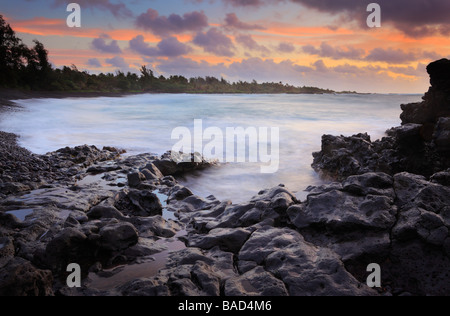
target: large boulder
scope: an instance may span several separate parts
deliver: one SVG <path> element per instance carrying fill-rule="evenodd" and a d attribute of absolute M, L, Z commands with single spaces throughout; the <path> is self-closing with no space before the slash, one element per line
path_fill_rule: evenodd
<path fill-rule="evenodd" d="M 450 151 L 450 117 L 442 117 L 437 121 L 433 136 L 434 142 L 439 152 L 447 153 L 447 155 Z"/>
<path fill-rule="evenodd" d="M 357 281 L 345 268 L 338 255 L 329 249 L 315 246 L 305 241 L 301 235 L 293 230 L 276 228 L 266 226 L 254 232 L 250 238 L 244 245 L 238 256 L 241 272 L 247 272 L 259 265 L 264 266 L 265 270 L 277 276 L 286 286 L 290 295 L 296 296 L 327 295 L 372 295 L 377 294 L 363 284 Z"/>
<path fill-rule="evenodd" d="M 198 153 L 186 154 L 173 152 L 169 151 L 163 155 L 160 159 L 153 161 L 153 165 L 165 176 L 174 175 L 180 175 L 185 173 L 203 169 L 213 166 L 215 162 L 206 160 L 202 155 Z"/>
<path fill-rule="evenodd" d="M 53 296 L 53 277 L 51 271 L 45 270 L 41 270 L 32 265 L 30 262 L 22 258 L 16 257 L 8 261 L 4 267 L 0 269 L 0 296 Z"/>
<path fill-rule="evenodd" d="M 98 243 L 99 243 L 100 248 L 110 251 L 119 251 L 124 250 L 134 245 L 138 242 L 138 232 L 134 226 L 130 223 L 124 222 L 120 222 L 104 226 L 99 232 L 100 238 Z"/>
<path fill-rule="evenodd" d="M 365 229 L 379 230 L 392 228 L 396 220 L 397 209 L 392 198 L 385 196 L 368 194 L 364 196 L 355 196 L 339 190 L 335 190 L 318 195 L 309 196 L 307 204 L 302 208 L 293 221 L 293 223 L 297 228 L 302 229 L 313 226 L 317 227 L 324 226 L 331 230 L 344 232 Z"/>
<path fill-rule="evenodd" d="M 322 150 L 314 154 L 313 168 L 323 176 L 343 181 L 348 176 L 361 174 L 369 172 L 384 172 L 392 175 L 402 172 L 408 172 L 423 175 L 427 177 L 450 167 L 450 111 L 450 91 L 449 68 L 450 60 L 443 59 L 430 64 L 427 68 L 431 81 L 431 87 L 424 97 L 422 102 L 401 105 L 402 112 L 401 116 L 402 126 L 393 128 L 385 132 L 388 136 L 378 141 L 372 142 L 367 134 L 359 134 L 348 137 L 324 135 L 322 139 Z"/>
<path fill-rule="evenodd" d="M 129 189 L 131 190 L 124 190 L 116 194 L 114 198 L 115 202 L 114 206 L 125 215 L 142 216 L 149 216 L 162 215 L 162 206 L 161 202 L 157 196 L 153 193 L 149 191 L 142 190 Z"/>
<path fill-rule="evenodd" d="M 442 59 L 429 64 L 427 68 L 430 78 L 431 87 L 424 97 L 424 101 L 420 103 L 416 103 L 402 106 L 403 112 L 401 116 L 403 124 L 409 123 L 413 123 L 429 125 L 434 125 L 440 117 L 446 117 L 450 116 L 450 78 L 450 60 Z"/>
<path fill-rule="evenodd" d="M 212 230 L 206 235 L 195 235 L 189 239 L 189 246 L 204 249 L 210 249 L 219 246 L 222 250 L 231 252 L 236 253 L 241 249 L 242 245 L 246 242 L 250 235 L 252 231 L 248 229 L 238 228 L 235 229 L 231 228 L 218 228 L 213 230 Z"/>
<path fill-rule="evenodd" d="M 70 263 L 77 263 L 83 266 L 87 265 L 88 267 L 93 260 L 95 249 L 88 239 L 87 235 L 75 228 L 70 227 L 63 230 L 54 237 L 46 246 L 44 253 L 38 253 L 36 259 L 37 262 L 56 273 L 64 272 Z"/>
<path fill-rule="evenodd" d="M 287 296 L 288 292 L 284 283 L 269 272 L 265 271 L 263 267 L 259 266 L 240 276 L 228 279 L 225 283 L 225 287 L 224 292 L 226 296 Z"/>

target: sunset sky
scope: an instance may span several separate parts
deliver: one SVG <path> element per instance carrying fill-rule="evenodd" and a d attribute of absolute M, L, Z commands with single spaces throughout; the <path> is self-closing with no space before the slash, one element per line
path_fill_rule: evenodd
<path fill-rule="evenodd" d="M 49 51 L 50 60 L 55 67 L 74 64 L 81 70 L 87 70 L 92 73 L 123 71 L 139 72 L 140 65 L 148 65 L 156 74 L 169 75 L 181 74 L 187 77 L 208 76 L 223 77 L 230 81 L 247 80 L 282 82 L 300 86 L 306 85 L 337 90 L 355 90 L 359 92 L 400 93 L 423 93 L 428 89 L 429 81 L 425 68 L 428 63 L 439 58 L 450 57 L 450 0 L 378 0 L 382 15 L 382 28 L 368 28 L 366 21 L 368 16 L 367 5 L 374 1 L 354 0 L 225 0 L 81 0 L 75 1 L 53 0 L 2 0 L 0 12 L 26 44 L 31 45 L 33 38 L 41 41 Z M 81 28 L 69 28 L 65 22 L 70 13 L 65 9 L 70 1 L 81 5 Z"/>

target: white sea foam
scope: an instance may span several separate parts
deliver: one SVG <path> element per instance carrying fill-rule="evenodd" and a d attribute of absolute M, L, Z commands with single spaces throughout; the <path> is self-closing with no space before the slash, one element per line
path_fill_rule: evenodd
<path fill-rule="evenodd" d="M 420 95 L 194 95 L 147 94 L 116 98 L 85 98 L 22 100 L 17 102 L 24 107 L 24 111 L 8 113 L 0 119 L 0 130 L 15 133 L 21 136 L 20 144 L 33 152 L 41 154 L 67 146 L 75 146 L 83 144 L 120 147 L 133 154 L 147 152 L 161 154 L 171 149 L 175 142 L 171 138 L 172 129 L 184 125 L 192 130 L 195 119 L 202 119 L 204 127 L 218 127 L 224 130 L 228 127 L 280 127 L 280 170 L 274 174 L 261 174 L 259 165 L 250 163 L 229 164 L 189 176 L 181 181 L 197 194 L 204 196 L 212 194 L 221 199 L 230 199 L 234 202 L 245 202 L 261 189 L 284 183 L 291 191 L 301 191 L 308 186 L 321 183 L 310 166 L 312 162 L 312 152 L 320 150 L 322 134 L 345 135 L 367 132 L 375 139 L 382 137 L 387 129 L 400 124 L 400 104 L 420 101 Z"/>

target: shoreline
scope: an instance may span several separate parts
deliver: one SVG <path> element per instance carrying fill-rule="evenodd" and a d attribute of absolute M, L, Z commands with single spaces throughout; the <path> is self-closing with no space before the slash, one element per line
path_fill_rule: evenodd
<path fill-rule="evenodd" d="M 173 93 L 165 92 L 146 92 L 142 91 L 128 92 L 116 92 L 94 91 L 74 91 L 70 92 L 64 91 L 28 91 L 13 89 L 8 89 L 0 88 L 0 107 L 5 106 L 14 107 L 12 106 L 17 106 L 13 101 L 16 100 L 50 98 L 58 99 L 71 98 L 84 98 L 107 97 L 121 97 L 133 95 L 150 94 L 190 94 L 197 95 L 195 94 L 214 95 L 253 95 L 265 94 L 263 93 L 239 93 L 235 92 L 231 93 L 210 93 L 204 92 L 200 93 L 192 92 Z M 415 94 L 409 93 L 401 94 L 403 93 L 376 93 L 354 92 L 346 92 L 320 93 L 313 94 L 307 93 L 268 93 L 268 95 L 422 95 L 419 93 Z"/>
<path fill-rule="evenodd" d="M 382 140 L 371 142 L 369 134 L 358 134 L 350 137 L 323 135 L 321 152 L 314 153 L 314 170 L 334 177 L 336 182 L 308 188 L 309 196 L 302 202 L 282 184 L 262 190 L 247 202 L 238 204 L 218 200 L 215 196 L 199 197 L 176 180 L 177 175 L 213 166 L 209 161 L 176 163 L 169 153 L 159 156 L 144 154 L 120 158 L 120 150 L 110 147 L 81 146 L 63 149 L 43 155 L 34 155 L 17 145 L 15 134 L 0 133 L 0 295 L 126 296 L 406 296 L 450 295 L 450 123 L 450 113 L 441 101 L 449 92 L 434 86 L 423 102 L 403 105 L 402 126 L 392 128 Z M 76 262 L 83 273 L 81 288 L 68 288 L 66 266 Z M 374 276 L 379 287 L 374 289 L 369 283 L 367 270 L 375 264 L 380 272 Z M 433 116 L 434 123 L 421 123 L 422 111 Z M 150 273 L 147 265 L 156 259 L 157 268 Z M 423 131 L 431 128 L 435 131 L 432 137 Z M 105 288 L 102 282 L 113 282 Z"/>
<path fill-rule="evenodd" d="M 74 92 L 58 91 L 27 91 L 21 90 L 0 88 L 0 113 L 8 110 L 21 107 L 13 101 L 20 100 L 50 98 L 54 99 L 77 98 L 115 97 L 120 97 L 145 94 L 166 94 L 166 93 L 150 92 L 112 92 L 90 91 L 83 92 L 83 91 Z M 368 95 L 366 96 L 375 95 L 422 95 L 420 94 L 414 94 L 408 93 L 404 94 L 390 93 L 382 94 L 378 93 L 350 92 L 336 92 L 332 93 L 311 94 L 314 95 Z M 249 93 L 197 93 L 194 92 L 190 93 L 167 93 L 168 94 L 186 94 L 223 95 L 235 95 L 239 94 L 246 95 L 244 94 L 252 95 Z M 278 95 L 282 94 L 289 95 L 312 95 L 305 93 L 271 93 L 268 95 Z M 259 93 L 254 94 L 258 95 Z"/>
<path fill-rule="evenodd" d="M 46 91 L 28 91 L 5 89 L 0 89 L 0 107 L 17 107 L 17 104 L 13 101 L 18 100 L 32 99 L 51 98 L 57 99 L 72 98 L 84 98 L 107 97 L 121 97 L 131 95 L 148 94 L 145 92 L 82 92 L 68 92 Z"/>

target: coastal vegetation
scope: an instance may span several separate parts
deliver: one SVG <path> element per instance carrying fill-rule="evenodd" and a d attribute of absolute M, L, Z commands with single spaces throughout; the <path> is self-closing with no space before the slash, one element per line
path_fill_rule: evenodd
<path fill-rule="evenodd" d="M 258 83 L 255 79 L 251 82 L 240 81 L 236 82 L 229 82 L 223 78 L 219 79 L 211 76 L 186 78 L 180 75 L 162 76 L 155 76 L 154 71 L 146 66 L 140 67 L 140 74 L 130 72 L 126 73 L 118 70 L 114 73 L 108 73 L 92 74 L 87 71 L 80 71 L 76 65 L 66 66 L 55 69 L 49 61 L 49 53 L 41 42 L 35 40 L 33 48 L 26 46 L 0 14 L 0 88 L 30 91 L 91 92 L 144 92 L 167 93 L 256 93 L 272 94 L 279 93 L 304 94 L 312 94 L 335 93 L 331 90 L 305 86 L 298 87 L 280 82 L 272 82 Z"/>

